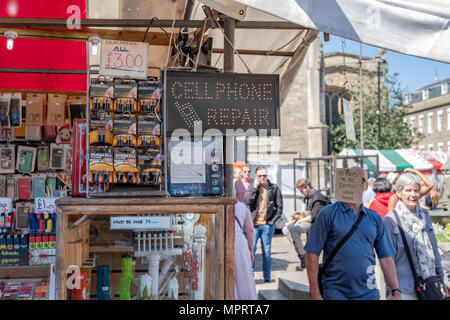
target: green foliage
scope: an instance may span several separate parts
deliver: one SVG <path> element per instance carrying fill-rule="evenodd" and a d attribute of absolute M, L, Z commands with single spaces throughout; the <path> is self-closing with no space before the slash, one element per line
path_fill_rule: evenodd
<path fill-rule="evenodd" d="M 435 234 L 437 242 L 450 242 L 450 225 L 445 228 L 440 224 L 436 223 L 433 223 L 433 227 Z"/>
<path fill-rule="evenodd" d="M 365 83 L 363 90 L 363 127 L 364 149 L 393 149 L 410 148 L 412 144 L 423 137 L 415 127 L 415 136 L 411 136 L 411 131 L 406 123 L 403 122 L 403 118 L 412 106 L 403 104 L 404 92 L 397 80 L 397 73 L 392 76 L 386 76 L 380 95 L 380 103 L 381 137 L 380 142 L 378 136 L 378 99 L 376 79 L 375 74 L 373 83 Z M 342 149 L 347 148 L 360 149 L 361 145 L 360 140 L 361 135 L 360 122 L 360 92 L 359 87 L 351 92 L 351 101 L 353 105 L 354 119 L 356 138 L 355 142 L 346 140 L 345 122 L 342 114 L 329 129 L 328 137 L 330 142 L 331 153 L 339 153 Z"/>

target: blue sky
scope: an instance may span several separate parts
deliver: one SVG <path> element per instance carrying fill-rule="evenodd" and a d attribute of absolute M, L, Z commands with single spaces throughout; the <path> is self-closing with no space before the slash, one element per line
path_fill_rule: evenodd
<path fill-rule="evenodd" d="M 435 81 L 435 75 L 438 74 L 438 80 L 442 80 L 450 77 L 450 64 L 414 57 L 402 54 L 396 52 L 388 51 L 387 56 L 388 70 L 389 74 L 399 73 L 397 78 L 402 88 L 403 88 L 408 92 L 414 91 L 422 87 Z M 330 40 L 327 42 L 323 42 L 323 49 L 324 53 L 337 51 L 360 55 L 360 44 L 357 42 L 345 39 L 344 44 L 344 51 L 343 48 L 343 41 L 344 39 L 336 36 L 330 35 Z M 371 56 L 379 52 L 378 48 L 362 44 L 362 56 Z"/>

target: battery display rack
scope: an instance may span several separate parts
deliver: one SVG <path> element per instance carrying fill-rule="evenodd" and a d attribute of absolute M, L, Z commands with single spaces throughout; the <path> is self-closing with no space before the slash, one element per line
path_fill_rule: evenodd
<path fill-rule="evenodd" d="M 152 78 L 146 80 L 120 79 L 109 79 L 101 76 L 91 79 L 89 91 L 88 139 L 88 157 L 89 183 L 99 183 L 103 185 L 103 192 L 88 193 L 88 197 L 140 196 L 165 195 L 164 171 L 163 124 L 163 118 L 161 104 L 161 89 L 159 80 Z"/>

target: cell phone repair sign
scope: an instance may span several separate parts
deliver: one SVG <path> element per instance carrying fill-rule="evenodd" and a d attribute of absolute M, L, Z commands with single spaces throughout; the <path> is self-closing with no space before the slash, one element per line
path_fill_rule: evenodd
<path fill-rule="evenodd" d="M 110 218 L 110 229 L 113 230 L 167 230 L 171 229 L 171 216 L 117 216 Z"/>
<path fill-rule="evenodd" d="M 116 78 L 123 78 L 128 77 L 134 79 L 147 79 L 148 57 L 148 51 L 149 47 L 148 43 L 110 40 L 102 40 L 100 66 L 100 75 L 109 76 Z"/>
<path fill-rule="evenodd" d="M 222 134 L 226 134 L 228 129 L 236 131 L 241 130 L 245 131 L 250 130 L 255 133 L 248 135 L 279 135 L 280 121 L 279 76 L 270 74 L 240 74 L 234 73 L 200 72 L 167 71 L 165 79 L 166 87 L 165 93 L 167 110 L 167 131 L 172 132 L 178 129 L 185 129 L 194 134 L 194 127 L 200 123 L 202 131 L 213 129 L 219 130 Z"/>

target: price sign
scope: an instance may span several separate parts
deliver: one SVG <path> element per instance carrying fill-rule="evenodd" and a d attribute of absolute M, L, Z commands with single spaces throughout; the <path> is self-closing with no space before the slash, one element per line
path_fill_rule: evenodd
<path fill-rule="evenodd" d="M 170 216 L 120 216 L 116 217 L 110 217 L 110 229 L 113 230 L 168 230 L 173 229 Z"/>
<path fill-rule="evenodd" d="M 102 40 L 100 67 L 100 75 L 109 76 L 119 78 L 129 77 L 133 79 L 147 79 L 148 55 L 148 43 L 107 40 Z"/>
<path fill-rule="evenodd" d="M 2 197 L 0 197 L 0 213 L 8 213 L 12 212 L 12 198 Z"/>
<path fill-rule="evenodd" d="M 59 199 L 57 197 L 43 197 L 39 198 L 35 198 L 35 212 L 38 213 L 42 213 L 49 212 L 51 213 L 56 212 L 56 207 L 55 200 Z"/>

